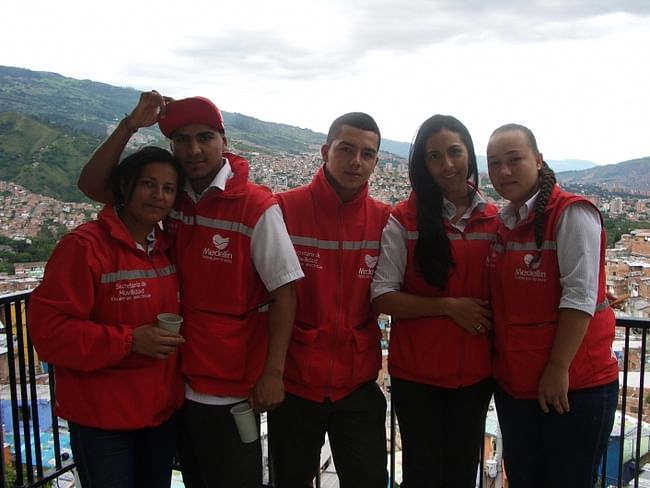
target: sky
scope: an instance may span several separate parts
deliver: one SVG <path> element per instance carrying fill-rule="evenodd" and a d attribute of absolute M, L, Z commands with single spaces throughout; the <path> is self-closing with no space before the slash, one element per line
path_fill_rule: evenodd
<path fill-rule="evenodd" d="M 650 155 L 650 0 L 238 0 L 229 2 L 212 0 L 150 0 L 72 1 L 21 0 L 3 2 L 0 11 L 0 65 L 21 67 L 144 90 L 154 89 L 173 98 L 201 95 L 211 98 L 221 109 L 325 133 L 334 117 L 350 111 L 366 111 L 376 119 L 385 138 L 410 142 L 422 121 L 437 113 L 450 114 L 461 120 L 472 134 L 477 154 L 483 154 L 491 132 L 503 123 L 516 122 L 531 128 L 546 159 L 582 159 L 605 165 Z"/>

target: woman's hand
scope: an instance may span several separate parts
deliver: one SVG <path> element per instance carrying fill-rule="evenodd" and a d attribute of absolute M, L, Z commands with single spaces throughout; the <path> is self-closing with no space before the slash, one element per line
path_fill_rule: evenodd
<path fill-rule="evenodd" d="M 545 413 L 549 413 L 550 409 L 549 407 L 553 407 L 560 414 L 571 411 L 568 399 L 569 373 L 566 368 L 549 363 L 546 367 L 540 379 L 538 386 L 538 400 L 540 407 Z"/>
<path fill-rule="evenodd" d="M 151 324 L 138 327 L 133 330 L 132 352 L 156 359 L 166 359 L 170 353 L 174 352 L 179 345 L 185 342 L 184 338 L 177 334 L 158 327 Z"/>
<path fill-rule="evenodd" d="M 483 334 L 492 329 L 492 314 L 488 301 L 475 298 L 465 297 L 450 299 L 446 315 L 469 333 L 474 335 Z"/>

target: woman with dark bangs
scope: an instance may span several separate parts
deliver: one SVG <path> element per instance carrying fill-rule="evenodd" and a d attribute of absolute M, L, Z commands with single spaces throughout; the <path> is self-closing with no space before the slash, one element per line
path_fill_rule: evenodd
<path fill-rule="evenodd" d="M 162 312 L 179 313 L 179 293 L 175 269 L 168 255 L 170 243 L 158 224 L 170 211 L 183 180 L 182 168 L 170 153 L 160 148 L 147 147 L 125 158 L 113 171 L 111 180 L 115 205 L 106 205 L 96 220 L 82 225 L 63 237 L 49 259 L 41 285 L 32 293 L 29 309 L 29 332 L 40 358 L 55 366 L 56 386 L 56 415 L 68 420 L 73 455 L 83 487 L 169 487 L 176 439 L 176 412 L 184 400 L 177 348 L 184 340 L 180 335 L 156 327 L 156 315 Z"/>

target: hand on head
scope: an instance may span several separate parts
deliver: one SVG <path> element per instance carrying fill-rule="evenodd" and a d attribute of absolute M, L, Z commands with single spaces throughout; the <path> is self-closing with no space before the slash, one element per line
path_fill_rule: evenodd
<path fill-rule="evenodd" d="M 148 127 L 157 123 L 159 118 L 165 116 L 166 105 L 174 101 L 173 98 L 167 97 L 162 95 L 155 90 L 141 93 L 138 103 L 131 113 L 127 116 L 127 124 L 130 130 L 136 130 L 142 127 Z"/>

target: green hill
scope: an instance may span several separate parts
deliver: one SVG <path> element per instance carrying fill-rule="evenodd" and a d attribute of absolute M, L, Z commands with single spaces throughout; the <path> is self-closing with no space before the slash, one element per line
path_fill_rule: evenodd
<path fill-rule="evenodd" d="M 139 92 L 131 88 L 123 88 L 86 80 L 78 80 L 47 72 L 37 72 L 19 68 L 0 66 L 0 112 L 14 112 L 28 115 L 50 124 L 68 127 L 100 136 L 105 136 L 107 123 L 122 118 L 125 112 L 130 111 L 138 100 Z"/>
<path fill-rule="evenodd" d="M 0 66 L 0 113 L 7 112 L 20 113 L 54 126 L 67 127 L 101 137 L 107 136 L 107 125 L 120 119 L 134 107 L 141 92 L 131 88 L 117 87 L 102 83 L 65 77 L 55 73 L 30 71 L 26 69 Z M 325 140 L 324 134 L 283 124 L 265 122 L 255 118 L 236 113 L 223 112 L 228 137 L 234 146 L 262 152 L 281 152 L 292 154 L 311 151 Z M 153 127 L 147 132 L 151 138 L 162 139 L 157 127 Z"/>
<path fill-rule="evenodd" d="M 75 185 L 80 169 L 102 138 L 98 136 L 71 129 L 53 126 L 22 114 L 14 113 L 0 113 L 0 180 L 13 181 L 36 193 L 47 195 L 66 201 L 80 201 L 85 199 Z"/>

